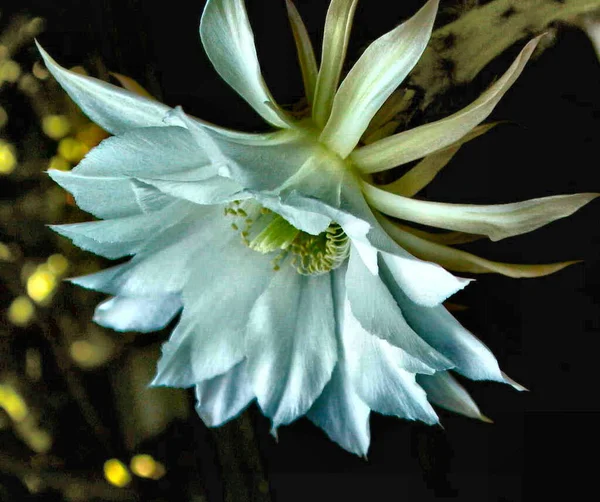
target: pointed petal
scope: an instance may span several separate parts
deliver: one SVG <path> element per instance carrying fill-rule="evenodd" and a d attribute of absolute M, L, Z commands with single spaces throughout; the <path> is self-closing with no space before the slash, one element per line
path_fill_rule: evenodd
<path fill-rule="evenodd" d="M 352 155 L 352 160 L 362 173 L 372 173 L 392 168 L 422 157 L 446 147 L 459 139 L 488 117 L 501 98 L 517 79 L 538 43 L 540 36 L 528 43 L 505 74 L 498 80 L 476 100 L 468 106 L 444 119 L 396 134 L 356 150 Z"/>
<path fill-rule="evenodd" d="M 526 278 L 539 277 L 553 273 L 577 262 L 572 261 L 548 264 L 536 264 L 532 265 L 495 262 L 477 256 L 470 253 L 426 240 L 403 230 L 390 221 L 386 228 L 391 236 L 405 249 L 419 258 L 437 263 L 449 270 L 457 272 L 480 273 L 497 273 L 515 278 Z"/>
<path fill-rule="evenodd" d="M 207 426 L 212 427 L 220 426 L 240 414 L 250 403 L 255 398 L 246 372 L 246 362 L 242 361 L 225 373 L 208 380 L 197 383 L 195 392 L 197 401 L 196 410 L 201 418 Z"/>
<path fill-rule="evenodd" d="M 223 216 L 223 208 L 219 206 L 196 206 L 194 211 L 185 216 L 181 222 L 158 231 L 145 242 L 143 250 L 128 262 L 92 275 L 70 279 L 73 283 L 110 294 L 129 296 L 152 296 L 180 292 L 187 282 L 192 272 L 191 261 L 216 248 L 237 237 L 229 227 L 229 223 Z"/>
<path fill-rule="evenodd" d="M 337 348 L 334 322 L 330 274 L 315 276 L 302 276 L 291 266 L 285 264 L 276 274 L 268 288 L 257 301 L 251 313 L 246 336 L 246 354 L 248 361 L 248 373 L 259 404 L 265 415 L 272 419 L 274 428 L 291 422 L 307 412 L 330 379 L 337 360 Z"/>
<path fill-rule="evenodd" d="M 314 96 L 318 70 L 313 48 L 309 35 L 299 13 L 291 0 L 286 0 L 286 6 L 295 42 L 305 90 L 306 98 L 309 105 L 312 105 Z"/>
<path fill-rule="evenodd" d="M 399 179 L 389 184 L 383 185 L 382 188 L 389 192 L 407 197 L 413 197 L 430 183 L 437 175 L 448 163 L 460 149 L 463 144 L 485 133 L 497 124 L 492 123 L 477 127 L 448 147 L 427 156 Z"/>
<path fill-rule="evenodd" d="M 569 216 L 600 195 L 595 193 L 586 193 L 538 198 L 516 203 L 488 205 L 454 204 L 416 200 L 392 194 L 363 181 L 363 188 L 366 199 L 374 207 L 385 214 L 410 221 L 445 229 L 463 231 L 469 233 L 486 235 L 494 241 L 532 231 L 558 219 Z"/>
<path fill-rule="evenodd" d="M 142 210 L 138 203 L 130 179 L 123 177 L 112 177 L 86 176 L 75 173 L 49 169 L 48 173 L 53 180 L 73 195 L 79 208 L 99 218 L 118 218 L 130 216 L 142 213 Z"/>
<path fill-rule="evenodd" d="M 96 307 L 93 320 L 102 326 L 119 331 L 128 331 L 149 332 L 159 330 L 166 326 L 181 308 L 181 301 L 178 295 L 166 295 L 151 297 L 131 297 L 117 296 L 103 302 Z"/>
<path fill-rule="evenodd" d="M 429 401 L 434 404 L 448 410 L 473 418 L 488 422 L 491 420 L 482 415 L 476 403 L 468 393 L 465 388 L 458 383 L 455 378 L 451 376 L 449 372 L 440 372 L 433 375 L 418 375 L 417 380 L 426 392 Z"/>
<path fill-rule="evenodd" d="M 329 119 L 345 58 L 354 14 L 358 0 L 332 0 L 328 9 L 324 30 L 321 62 L 316 84 L 313 112 L 313 119 L 319 128 L 323 128 Z"/>
<path fill-rule="evenodd" d="M 222 246 L 213 245 L 210 249 L 198 256 L 195 262 L 190 265 L 193 270 L 183 292 L 184 309 L 179 324 L 163 347 L 153 385 L 184 387 L 190 386 L 228 371 L 244 358 L 244 339 L 252 308 L 274 274 L 273 266 L 269 257 L 249 250 L 236 237 L 234 241 Z"/>
<path fill-rule="evenodd" d="M 404 315 L 409 324 L 423 339 L 455 364 L 453 370 L 473 380 L 490 380 L 506 382 L 491 351 L 479 340 L 462 326 L 443 306 L 429 307 L 424 307 L 411 301 L 401 288 L 391 281 L 385 281 L 388 287 L 401 308 Z"/>
<path fill-rule="evenodd" d="M 427 4 L 410 19 L 374 42 L 368 47 L 343 81 L 335 97 L 329 119 L 320 137 L 321 141 L 343 158 L 347 157 L 356 146 L 374 115 L 392 93 L 402 82 L 419 59 L 429 40 L 438 5 L 438 0 L 430 0 Z"/>
<path fill-rule="evenodd" d="M 352 315 L 349 306 L 346 307 L 342 337 L 344 349 L 344 356 L 347 363 L 348 371 L 353 387 L 362 400 L 373 410 L 383 414 L 396 416 L 412 420 L 421 420 L 429 424 L 438 423 L 437 415 L 427 400 L 425 392 L 415 381 L 415 375 L 403 369 L 405 352 L 366 332 Z"/>
<path fill-rule="evenodd" d="M 335 442 L 348 451 L 357 455 L 366 456 L 370 442 L 370 433 L 369 424 L 370 408 L 361 400 L 352 387 L 345 365 L 340 361 L 336 367 L 328 384 L 307 413 L 307 417 L 327 434 L 331 440 Z"/>
<path fill-rule="evenodd" d="M 164 125 L 162 120 L 170 108 L 156 101 L 140 96 L 132 92 L 93 78 L 70 71 L 58 65 L 44 49 L 36 42 L 38 48 L 49 70 L 63 88 L 91 120 L 113 134 L 117 134 L 134 128 L 143 127 L 160 126 Z"/>
<path fill-rule="evenodd" d="M 197 179 L 202 179 L 216 175 L 217 167 L 213 166 L 213 160 L 196 143 L 190 132 L 183 127 L 170 127 L 152 127 L 135 129 L 107 139 L 87 154 L 73 172 L 79 175 L 108 177 L 112 176 L 169 179 L 169 175 L 182 172 L 197 171 Z"/>
<path fill-rule="evenodd" d="M 451 368 L 453 364 L 421 339 L 406 322 L 399 307 L 386 287 L 377 275 L 372 274 L 363 263 L 354 247 L 351 252 L 346 275 L 346 293 L 353 316 L 361 325 L 364 330 L 373 335 L 387 341 L 394 346 L 402 349 L 413 358 L 407 358 L 407 365 L 403 368 L 413 373 L 431 373 Z"/>
<path fill-rule="evenodd" d="M 262 76 L 254 42 L 254 37 L 251 29 L 243 0 L 209 0 L 206 5 L 200 22 L 200 35 L 205 50 L 215 69 L 224 80 L 242 97 L 268 122 L 276 127 L 285 128 L 290 127 L 290 120 L 278 106 L 269 91 Z"/>
<path fill-rule="evenodd" d="M 404 225 L 398 222 L 394 222 L 394 225 L 402 229 L 403 230 L 423 239 L 436 243 L 450 246 L 474 242 L 484 238 L 485 236 L 460 232 L 430 232 Z"/>

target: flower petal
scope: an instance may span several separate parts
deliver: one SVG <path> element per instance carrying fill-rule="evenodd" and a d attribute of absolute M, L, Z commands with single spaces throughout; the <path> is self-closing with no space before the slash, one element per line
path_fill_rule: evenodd
<path fill-rule="evenodd" d="M 445 371 L 430 375 L 418 375 L 417 380 L 426 392 L 429 401 L 434 404 L 443 408 L 466 416 L 472 418 L 478 419 L 487 422 L 491 422 L 488 418 L 482 415 L 476 403 L 468 393 L 465 388 L 458 383 L 454 377 L 453 378 L 449 372 Z"/>
<path fill-rule="evenodd" d="M 86 211 L 99 218 L 105 219 L 126 217 L 139 214 L 143 212 L 137 200 L 131 183 L 128 178 L 120 177 L 90 176 L 80 175 L 75 172 L 68 172 L 51 169 L 47 172 L 53 180 L 73 195 L 77 204 L 82 210 Z"/>
<path fill-rule="evenodd" d="M 356 146 L 372 118 L 386 100 L 405 78 L 418 61 L 429 40 L 438 5 L 438 0 L 429 0 L 423 8 L 407 21 L 378 39 L 369 46 L 345 78 L 336 94 L 329 119 L 320 137 L 320 141 L 343 158 L 347 157 Z"/>
<path fill-rule="evenodd" d="M 131 297 L 117 296 L 104 301 L 96 307 L 93 320 L 102 326 L 119 331 L 128 331 L 149 332 L 159 330 L 166 326 L 181 308 L 181 301 L 178 295 L 165 295 L 152 297 Z"/>
<path fill-rule="evenodd" d="M 236 200 L 247 198 L 249 196 L 242 194 L 242 187 L 235 181 L 231 179 L 218 176 L 214 176 L 208 179 L 197 181 L 177 181 L 150 179 L 141 178 L 141 181 L 155 188 L 165 194 L 197 204 L 208 205 L 226 203 Z"/>
<path fill-rule="evenodd" d="M 169 179 L 169 175 L 182 172 L 197 171 L 197 179 L 204 179 L 217 173 L 218 166 L 214 166 L 213 161 L 204 150 L 197 145 L 191 133 L 184 127 L 154 127 L 138 128 L 104 140 L 101 144 L 89 152 L 86 156 L 73 171 L 79 175 L 108 177 L 112 176 Z"/>
<path fill-rule="evenodd" d="M 72 240 L 75 245 L 81 248 L 112 259 L 134 254 L 139 251 L 141 246 L 156 232 L 160 230 L 176 224 L 189 213 L 191 209 L 187 204 L 178 202 L 168 208 L 148 214 L 143 214 L 107 220 L 61 225 L 51 225 L 50 228 L 60 234 Z"/>
<path fill-rule="evenodd" d="M 494 241 L 532 231 L 558 219 L 569 216 L 600 195 L 595 193 L 585 193 L 569 195 L 562 195 L 532 199 L 516 203 L 488 205 L 454 204 L 416 200 L 389 193 L 363 181 L 363 193 L 370 204 L 383 213 L 402 219 L 436 227 L 476 234 L 486 235 Z"/>
<path fill-rule="evenodd" d="M 479 340 L 462 326 L 443 306 L 425 307 L 414 303 L 395 282 L 386 280 L 386 284 L 401 308 L 404 315 L 409 324 L 423 339 L 455 364 L 453 370 L 473 380 L 492 380 L 502 382 L 506 381 L 498 366 L 498 363 L 489 349 Z"/>
<path fill-rule="evenodd" d="M 200 22 L 200 35 L 205 51 L 219 75 L 267 121 L 275 127 L 285 128 L 290 127 L 290 120 L 278 106 L 269 91 L 262 76 L 254 42 L 254 37 L 251 29 L 243 0 L 209 0 L 206 5 Z"/>
<path fill-rule="evenodd" d="M 370 409 L 359 397 L 352 386 L 345 366 L 341 360 L 337 365 L 330 380 L 325 387 L 322 393 L 317 399 L 307 413 L 307 417 L 327 434 L 329 438 L 350 452 L 359 455 L 366 456 L 370 442 L 370 434 L 369 423 Z"/>
<path fill-rule="evenodd" d="M 470 253 L 426 240 L 403 230 L 390 221 L 386 228 L 392 237 L 404 248 L 419 258 L 437 263 L 449 270 L 457 272 L 480 273 L 497 273 L 515 278 L 524 278 L 539 277 L 553 273 L 577 262 L 571 261 L 548 264 L 532 264 L 534 265 L 504 263 L 492 261 L 479 257 Z"/>
<path fill-rule="evenodd" d="M 73 72 L 62 67 L 36 42 L 38 48 L 49 70 L 62 87 L 92 121 L 111 133 L 116 134 L 135 128 L 142 127 L 160 126 L 164 125 L 162 120 L 170 108 L 156 101 L 94 78 Z"/>
<path fill-rule="evenodd" d="M 285 264 L 276 274 L 268 288 L 257 301 L 250 316 L 246 338 L 246 354 L 248 361 L 248 373 L 259 404 L 265 415 L 272 419 L 274 428 L 291 422 L 307 412 L 330 379 L 337 360 L 337 351 L 330 276 L 326 274 L 318 276 L 302 276 L 292 267 Z"/>
<path fill-rule="evenodd" d="M 373 335 L 387 341 L 394 346 L 402 349 L 411 356 L 405 369 L 413 373 L 431 373 L 451 368 L 453 364 L 421 339 L 410 327 L 404 318 L 400 309 L 388 290 L 378 276 L 371 273 L 363 263 L 355 248 L 351 250 L 346 277 L 346 293 L 353 316 L 361 325 L 364 330 Z"/>
<path fill-rule="evenodd" d="M 314 95 L 318 71 L 317 65 L 311 41 L 305 26 L 299 13 L 291 0 L 286 0 L 286 6 L 295 42 L 305 90 L 306 98 L 309 105 L 313 104 Z"/>
<path fill-rule="evenodd" d="M 193 271 L 183 291 L 184 308 L 180 322 L 162 349 L 163 354 L 159 362 L 153 385 L 164 385 L 182 387 L 190 386 L 228 371 L 244 358 L 244 339 L 251 312 L 256 301 L 262 293 L 275 273 L 270 259 L 245 247 L 236 236 L 233 240 L 220 246 L 213 244 L 189 266 Z"/>
<path fill-rule="evenodd" d="M 196 410 L 206 425 L 212 427 L 220 426 L 240 414 L 250 403 L 255 398 L 246 371 L 246 362 L 242 361 L 225 373 L 196 384 L 195 394 L 197 399 Z"/>
<path fill-rule="evenodd" d="M 382 188 L 389 192 L 407 197 L 413 197 L 430 183 L 437 175 L 448 163 L 460 149 L 463 144 L 485 133 L 497 124 L 493 123 L 476 127 L 460 139 L 448 147 L 427 156 L 415 166 L 397 180 L 389 184 L 383 185 Z"/>
<path fill-rule="evenodd" d="M 324 29 L 321 62 L 317 79 L 315 93 L 315 99 L 313 109 L 313 119 L 319 128 L 323 128 L 326 124 L 331 112 L 335 94 L 337 90 L 340 76 L 344 64 L 354 13 L 359 0 L 332 0 L 329 5 Z"/>
<path fill-rule="evenodd" d="M 487 118 L 504 94 L 518 78 L 538 43 L 540 36 L 528 42 L 506 73 L 489 88 L 476 100 L 468 106 L 444 119 L 393 135 L 361 148 L 352 153 L 352 160 L 362 173 L 371 173 L 380 171 L 404 164 L 442 149 L 460 139 L 482 121 Z"/>
<path fill-rule="evenodd" d="M 415 381 L 415 374 L 403 369 L 406 352 L 401 349 L 394 347 L 387 342 L 372 335 L 363 329 L 360 324 L 352 315 L 348 304 L 346 307 L 342 337 L 344 354 L 351 382 L 359 397 L 373 410 L 383 414 L 396 416 L 412 420 L 421 420 L 429 424 L 438 423 L 437 415 L 427 400 L 426 393 Z"/>
<path fill-rule="evenodd" d="M 91 275 L 71 279 L 72 282 L 81 286 L 114 295 L 135 296 L 152 296 L 180 292 L 187 282 L 191 273 L 190 260 L 197 260 L 203 251 L 208 251 L 236 237 L 229 227 L 228 221 L 223 217 L 223 208 L 219 206 L 196 206 L 195 210 L 184 217 L 181 222 L 157 232 L 145 243 L 143 251 L 126 263 Z"/>

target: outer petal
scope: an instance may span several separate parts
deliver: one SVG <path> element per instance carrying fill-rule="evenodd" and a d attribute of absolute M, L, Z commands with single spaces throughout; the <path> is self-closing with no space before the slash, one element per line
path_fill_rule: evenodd
<path fill-rule="evenodd" d="M 404 164 L 446 147 L 458 140 L 486 118 L 487 118 L 504 94 L 518 78 L 534 50 L 540 38 L 539 36 L 528 43 L 505 74 L 477 99 L 467 107 L 444 119 L 393 135 L 361 148 L 352 153 L 352 160 L 363 173 L 370 173 L 380 171 Z"/>
<path fill-rule="evenodd" d="M 94 78 L 72 72 L 58 65 L 44 49 L 36 42 L 38 48 L 45 62 L 48 69 L 68 94 L 81 108 L 90 119 L 106 130 L 114 134 L 141 127 L 161 126 L 163 118 L 168 111 L 168 107 L 152 99 L 146 98 L 127 90 L 112 85 Z"/>
<path fill-rule="evenodd" d="M 385 101 L 400 84 L 418 61 L 428 42 L 437 10 L 439 0 L 430 0 L 422 9 L 409 20 L 375 41 L 368 47 L 342 83 L 335 97 L 330 118 L 321 135 L 320 140 L 343 158 L 347 157 L 357 144 L 372 118 Z"/>
<path fill-rule="evenodd" d="M 446 229 L 463 231 L 468 233 L 486 235 L 494 241 L 532 231 L 558 219 L 569 216 L 600 195 L 595 193 L 585 193 L 570 195 L 562 195 L 533 199 L 515 203 L 491 205 L 453 204 L 417 200 L 395 195 L 380 189 L 368 183 L 363 182 L 364 194 L 371 205 L 385 214 L 410 221 Z"/>
<path fill-rule="evenodd" d="M 577 262 L 578 261 L 569 261 L 560 263 L 544 264 L 531 264 L 533 265 L 503 263 L 488 260 L 467 252 L 421 238 L 390 223 L 387 227 L 390 234 L 401 246 L 420 258 L 438 263 L 446 269 L 459 272 L 478 273 L 497 273 L 515 278 L 538 277 L 550 274 Z"/>
<path fill-rule="evenodd" d="M 307 412 L 330 379 L 337 360 L 337 346 L 335 334 L 330 274 L 318 276 L 302 276 L 292 267 L 285 264 L 276 274 L 268 288 L 257 301 L 250 316 L 246 341 L 246 355 L 248 359 L 248 373 L 259 404 L 265 414 L 272 419 L 274 428 L 291 422 Z"/>
<path fill-rule="evenodd" d="M 178 295 L 165 295 L 153 297 L 129 297 L 117 296 L 101 303 L 96 308 L 93 320 L 100 325 L 119 331 L 127 331 L 150 332 L 164 328 L 181 308 L 181 301 Z"/>
<path fill-rule="evenodd" d="M 490 420 L 481 413 L 477 405 L 465 389 L 451 376 L 449 372 L 440 372 L 433 375 L 418 375 L 417 380 L 424 389 L 430 402 L 443 408 L 469 417 L 489 422 Z"/>
<path fill-rule="evenodd" d="M 430 183 L 437 175 L 448 163 L 460 149 L 463 144 L 485 133 L 497 124 L 493 123 L 476 127 L 460 139 L 448 147 L 427 156 L 414 167 L 397 180 L 389 184 L 382 186 L 386 191 L 407 197 L 413 197 Z"/>
<path fill-rule="evenodd" d="M 338 85 L 341 72 L 343 67 L 354 14 L 358 0 L 331 0 L 328 10 L 324 30 L 321 62 L 316 85 L 315 96 L 315 102 L 313 108 L 313 119 L 319 128 L 323 128 L 326 124 L 329 117 Z"/>
<path fill-rule="evenodd" d="M 206 425 L 213 427 L 219 426 L 230 420 L 242 412 L 250 403 L 255 398 L 246 372 L 246 362 L 244 361 L 235 366 L 230 370 L 223 374 L 196 384 L 196 410 Z"/>
<path fill-rule="evenodd" d="M 190 386 L 228 371 L 244 357 L 244 338 L 251 311 L 256 301 L 275 273 L 270 259 L 245 247 L 229 229 L 234 239 L 221 246 L 212 243 L 189 267 L 194 269 L 183 293 L 184 308 L 181 320 L 168 341 L 163 346 L 163 352 L 153 384 L 183 387 Z"/>
<path fill-rule="evenodd" d="M 377 275 L 372 274 L 363 263 L 355 248 L 351 250 L 346 277 L 346 293 L 353 316 L 357 319 L 365 331 L 387 341 L 391 344 L 402 349 L 414 358 L 414 361 L 409 360 L 405 369 L 411 372 L 430 373 L 451 368 L 453 364 L 421 339 L 406 322 L 398 305 L 386 287 Z"/>
<path fill-rule="evenodd" d="M 370 414 L 370 409 L 359 397 L 353 388 L 344 363 L 340 361 L 336 367 L 328 384 L 307 413 L 307 417 L 320 428 L 324 430 L 329 437 L 349 452 L 359 455 L 366 456 L 370 442 L 369 418 Z"/>
<path fill-rule="evenodd" d="M 427 400 L 425 392 L 415 381 L 415 374 L 404 370 L 405 352 L 374 336 L 365 331 L 351 314 L 349 306 L 346 306 L 344 325 L 342 336 L 344 355 L 346 361 L 351 382 L 360 398 L 373 410 L 388 415 L 393 415 L 412 420 L 421 420 L 430 424 L 439 422 L 437 416 Z"/>
<path fill-rule="evenodd" d="M 295 41 L 302 74 L 306 97 L 308 104 L 312 105 L 313 101 L 318 71 L 317 65 L 311 41 L 305 26 L 296 8 L 291 0 L 286 0 L 287 11 Z"/>
<path fill-rule="evenodd" d="M 204 49 L 219 75 L 251 105 L 263 118 L 276 127 L 285 128 L 290 127 L 290 120 L 275 102 L 264 81 L 261 72 L 255 47 L 253 34 L 249 22 L 243 0 L 208 0 L 200 24 L 200 34 Z"/>

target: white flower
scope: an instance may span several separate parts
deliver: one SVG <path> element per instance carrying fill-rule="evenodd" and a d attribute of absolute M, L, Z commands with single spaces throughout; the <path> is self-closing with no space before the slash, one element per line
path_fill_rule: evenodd
<path fill-rule="evenodd" d="M 566 265 L 522 266 L 493 263 L 445 245 L 482 235 L 496 240 L 526 232 L 570 214 L 596 196 L 592 194 L 551 197 L 514 204 L 483 206 L 434 203 L 410 198 L 429 181 L 480 122 L 485 119 L 522 70 L 537 42 L 529 42 L 508 71 L 470 106 L 444 119 L 362 146 L 361 138 L 371 119 L 416 64 L 429 39 L 439 1 L 431 0 L 410 19 L 371 44 L 339 85 L 356 0 L 332 0 L 326 22 L 321 63 L 319 68 L 302 21 L 291 2 L 288 7 L 304 78 L 309 114 L 298 120 L 277 106 L 262 77 L 243 0 L 208 0 L 199 28 L 203 45 L 217 71 L 276 131 L 254 135 L 227 130 L 109 84 L 64 70 L 42 51 L 49 70 L 89 117 L 114 135 L 92 151 L 72 172 L 50 171 L 51 177 L 74 195 L 80 207 L 104 221 L 53 227 L 81 247 L 111 259 L 132 255 L 131 261 L 92 275 L 74 279 L 74 283 L 113 295 L 96 309 L 95 321 L 118 330 L 154 331 L 166 325 L 183 307 L 179 323 L 164 347 L 154 384 L 196 388 L 198 413 L 208 425 L 220 425 L 238 414 L 255 399 L 276 428 L 305 415 L 345 449 L 364 455 L 369 445 L 368 421 L 371 410 L 431 424 L 439 422 L 430 402 L 472 417 L 482 417 L 476 405 L 449 373 L 450 369 L 469 378 L 508 382 L 490 351 L 446 311 L 440 303 L 470 281 L 455 277 L 433 261 L 466 272 L 499 272 L 515 276 L 542 275 Z M 370 174 L 429 156 L 398 182 L 378 187 L 370 181 Z M 396 224 L 385 215 L 456 231 L 435 236 Z"/>

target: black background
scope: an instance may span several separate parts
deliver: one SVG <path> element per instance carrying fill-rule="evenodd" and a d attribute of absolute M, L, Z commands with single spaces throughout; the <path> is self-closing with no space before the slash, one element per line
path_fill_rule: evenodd
<path fill-rule="evenodd" d="M 470 307 L 456 316 L 492 349 L 505 372 L 531 390 L 522 394 L 509 387 L 487 382 L 464 382 L 484 412 L 494 420 L 493 426 L 440 411 L 444 430 L 382 416 L 372 416 L 372 442 L 368 462 L 343 452 L 305 419 L 280 430 L 278 444 L 268 436 L 268 421 L 255 417 L 273 501 L 282 502 L 309 500 L 388 500 L 425 501 L 448 497 L 463 501 L 513 501 L 567 497 L 571 500 L 596 492 L 599 403 L 597 360 L 600 349 L 600 202 L 593 202 L 573 216 L 532 233 L 497 243 L 481 242 L 467 248 L 495 260 L 511 262 L 547 262 L 577 259 L 586 260 L 547 278 L 524 280 L 484 275 L 452 300 Z M 600 191 L 598 152 L 600 65 L 586 36 L 574 28 L 560 27 L 556 44 L 529 65 L 489 119 L 510 121 L 464 147 L 426 192 L 431 199 L 452 202 L 495 203 L 562 193 Z M 101 57 L 108 68 L 134 77 L 170 106 L 181 105 L 188 112 L 219 124 L 250 130 L 264 129 L 260 119 L 212 70 L 198 38 L 198 24 L 204 2 L 164 2 L 104 0 L 91 2 L 28 0 L 2 6 L 5 15 L 19 10 L 47 18 L 47 30 L 38 39 L 63 66 L 79 64 L 91 54 Z M 294 103 L 303 93 L 283 0 L 246 1 L 256 37 L 261 64 L 270 89 L 280 103 Z M 415 0 L 398 2 L 370 1 L 359 4 L 349 54 L 356 56 L 365 45 L 414 11 L 421 3 Z M 296 1 L 318 48 L 327 1 Z M 509 54 L 493 62 L 486 74 L 501 72 L 511 63 Z"/>

